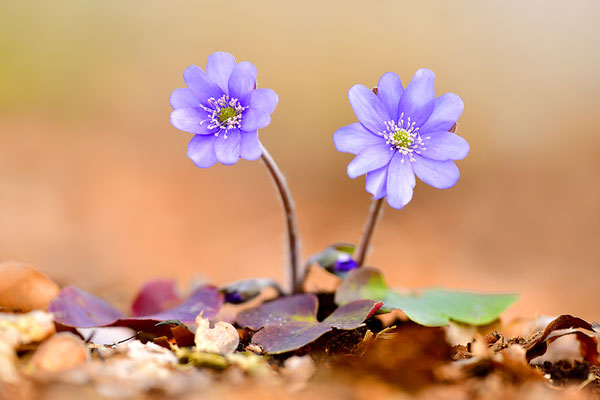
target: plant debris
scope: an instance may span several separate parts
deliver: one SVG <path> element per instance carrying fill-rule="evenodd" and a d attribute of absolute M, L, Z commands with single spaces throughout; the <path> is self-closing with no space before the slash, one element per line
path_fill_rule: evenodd
<path fill-rule="evenodd" d="M 38 310 L 27 313 L 10 312 L 0 313 L 0 398 L 47 398 L 56 387 L 67 388 L 78 398 L 88 398 L 94 393 L 101 397 L 114 399 L 153 396 L 187 399 L 197 392 L 208 398 L 238 398 L 242 390 L 245 396 L 288 396 L 369 399 L 376 397 L 395 397 L 409 399 L 449 398 L 468 399 L 511 398 L 538 399 L 600 399 L 599 330 L 597 325 L 569 315 L 476 326 L 451 322 L 448 327 L 427 327 L 407 320 L 370 318 L 383 303 L 370 300 L 357 300 L 336 308 L 331 294 L 305 294 L 283 297 L 240 312 L 237 319 L 238 328 L 224 321 L 211 321 L 201 310 L 191 323 L 186 313 L 193 309 L 190 298 L 199 299 L 195 309 L 203 307 L 207 299 L 214 299 L 219 308 L 223 297 L 214 287 L 200 288 L 202 296 L 188 298 L 171 309 L 176 287 L 169 281 L 155 281 L 143 287 L 137 306 L 145 312 L 155 312 L 152 317 L 125 317 L 107 302 L 77 289 L 63 290 L 50 309 L 65 312 L 56 314 Z M 86 326 L 102 323 L 112 325 L 87 328 L 66 325 L 70 324 Z M 153 289 L 161 293 L 152 301 Z M 156 314 L 174 318 L 157 319 Z"/>

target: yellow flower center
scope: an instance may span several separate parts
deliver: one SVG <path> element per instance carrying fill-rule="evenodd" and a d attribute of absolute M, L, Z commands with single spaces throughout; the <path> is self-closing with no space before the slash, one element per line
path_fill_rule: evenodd
<path fill-rule="evenodd" d="M 392 137 L 392 141 L 395 146 L 405 148 L 409 148 L 412 144 L 414 140 L 414 135 L 413 137 L 410 133 L 403 129 L 400 129 L 393 133 Z"/>
<path fill-rule="evenodd" d="M 234 108 L 230 107 L 226 107 L 221 110 L 218 118 L 221 123 L 222 123 L 230 119 L 230 118 L 234 118 L 237 114 L 237 112 Z"/>

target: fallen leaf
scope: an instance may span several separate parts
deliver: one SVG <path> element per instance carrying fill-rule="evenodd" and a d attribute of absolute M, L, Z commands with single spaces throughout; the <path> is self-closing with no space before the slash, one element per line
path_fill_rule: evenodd
<path fill-rule="evenodd" d="M 48 308 L 50 312 L 54 313 L 56 321 L 63 325 L 80 328 L 86 328 L 102 326 L 107 326 L 124 317 L 120 311 L 104 300 L 84 291 L 78 287 L 72 286 L 67 286 L 53 299 Z"/>
<path fill-rule="evenodd" d="M 160 321 L 171 320 L 176 320 L 189 324 L 194 323 L 197 315 L 202 312 L 205 317 L 214 319 L 223 303 L 223 297 L 214 286 L 204 286 L 197 289 L 181 304 L 171 309 L 145 316 L 127 317 L 109 303 L 74 286 L 68 286 L 62 290 L 49 306 L 49 310 L 55 314 L 55 322 L 68 327 L 81 328 L 120 326 L 161 336 L 173 337 L 173 330 L 171 325 L 160 325 Z"/>
<path fill-rule="evenodd" d="M 146 283 L 142 288 L 136 297 L 132 305 L 132 316 L 137 317 L 159 313 L 172 308 L 178 305 L 184 300 L 177 290 L 177 283 L 173 280 L 155 280 Z"/>
<path fill-rule="evenodd" d="M 0 276 L 2 276 L 2 280 L 0 280 L 0 307 L 8 309 L 13 309 L 21 311 L 41 310 L 45 310 L 52 299 L 59 293 L 60 289 L 58 285 L 29 265 L 24 263 L 13 261 L 0 263 Z"/>
<path fill-rule="evenodd" d="M 434 288 L 417 291 L 399 291 L 391 289 L 387 286 L 381 272 L 376 269 L 368 267 L 362 267 L 350 272 L 347 278 L 343 280 L 336 292 L 335 298 L 336 304 L 344 304 L 361 299 L 370 299 L 384 302 L 383 309 L 388 310 L 398 309 L 403 311 L 411 320 L 425 326 L 446 326 L 450 320 L 475 325 L 482 325 L 490 323 L 498 318 L 500 314 L 517 300 L 518 294 L 480 294 L 447 290 Z"/>
<path fill-rule="evenodd" d="M 319 322 L 316 317 L 318 302 L 317 297 L 312 294 L 300 294 L 292 296 L 283 297 L 242 312 L 237 317 L 238 325 L 256 330 L 264 328 L 253 335 L 252 342 L 262 348 L 269 354 L 277 354 L 298 349 L 312 342 L 333 329 L 350 330 L 358 328 L 364 321 L 371 316 L 381 307 L 382 303 L 377 301 L 363 300 L 354 301 L 336 309 L 330 316 Z"/>
<path fill-rule="evenodd" d="M 527 352 L 527 360 L 531 362 L 535 358 L 546 355 L 546 353 L 551 351 L 550 344 L 558 342 L 562 346 L 556 346 L 553 353 L 547 358 L 555 361 L 561 360 L 570 361 L 574 361 L 575 354 L 579 354 L 584 360 L 596 365 L 600 365 L 600 354 L 598 348 L 598 337 L 599 335 L 591 324 L 580 318 L 569 315 L 561 315 L 549 324 L 544 331 L 533 336 L 524 346 Z M 571 345 L 564 345 L 570 341 Z"/>

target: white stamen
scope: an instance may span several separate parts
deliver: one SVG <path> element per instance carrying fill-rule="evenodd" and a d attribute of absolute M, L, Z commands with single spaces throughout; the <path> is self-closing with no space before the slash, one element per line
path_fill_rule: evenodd
<path fill-rule="evenodd" d="M 413 162 L 417 160 L 413 157 L 413 153 L 421 154 L 421 152 L 426 150 L 425 143 L 430 137 L 421 138 L 419 131 L 419 127 L 415 127 L 417 121 L 411 121 L 411 117 L 407 117 L 405 125 L 404 113 L 401 113 L 398 123 L 394 121 L 385 121 L 386 131 L 378 133 L 386 140 L 386 143 L 391 145 L 390 150 L 397 150 L 404 156 L 408 156 L 409 161 Z M 404 163 L 404 157 L 403 156 L 400 163 Z M 400 138 L 398 138 L 398 134 L 400 134 Z"/>
<path fill-rule="evenodd" d="M 233 129 L 238 129 L 241 127 L 242 113 L 247 107 L 242 106 L 237 98 L 230 98 L 226 95 L 223 95 L 220 99 L 211 98 L 207 100 L 209 107 L 200 105 L 207 113 L 208 118 L 202 121 L 201 124 L 208 120 L 210 122 L 207 129 L 219 129 L 214 135 L 218 137 L 221 132 L 225 130 L 223 137 L 227 140 L 227 132 Z M 223 121 L 220 119 L 222 111 L 229 108 L 231 109 L 236 113 Z"/>

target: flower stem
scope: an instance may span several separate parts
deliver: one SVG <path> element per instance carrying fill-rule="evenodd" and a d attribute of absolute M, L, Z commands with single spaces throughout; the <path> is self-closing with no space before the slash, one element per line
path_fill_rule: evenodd
<path fill-rule="evenodd" d="M 272 177 L 279 193 L 285 213 L 287 229 L 287 233 L 289 257 L 289 275 L 292 295 L 301 292 L 301 283 L 298 278 L 299 250 L 299 240 L 294 205 L 289 188 L 284 177 L 279 168 L 264 146 L 262 148 L 263 152 L 261 158 Z"/>
<path fill-rule="evenodd" d="M 375 228 L 382 210 L 383 202 L 384 198 L 380 198 L 382 199 L 373 200 L 366 223 L 364 228 L 363 233 L 357 255 L 356 260 L 358 267 L 362 266 L 364 264 L 366 257 Z"/>

